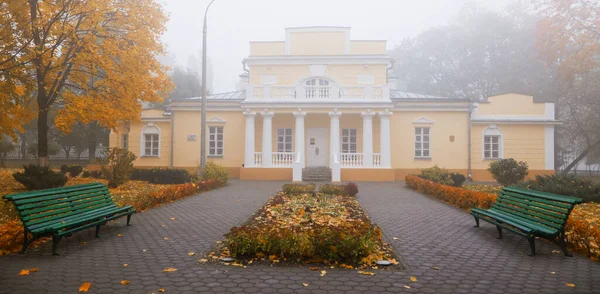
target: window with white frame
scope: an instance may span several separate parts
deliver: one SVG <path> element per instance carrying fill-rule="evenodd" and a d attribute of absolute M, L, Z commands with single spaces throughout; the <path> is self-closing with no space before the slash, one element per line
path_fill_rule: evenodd
<path fill-rule="evenodd" d="M 292 129 L 290 128 L 278 128 L 277 131 L 277 152 L 292 152 Z"/>
<path fill-rule="evenodd" d="M 415 158 L 430 158 L 430 127 L 415 127 Z"/>
<path fill-rule="evenodd" d="M 121 137 L 121 148 L 125 150 L 128 150 L 128 134 L 122 134 Z"/>
<path fill-rule="evenodd" d="M 223 156 L 223 127 L 221 126 L 210 126 L 209 129 L 209 151 L 208 155 L 211 156 L 219 157 Z"/>
<path fill-rule="evenodd" d="M 141 152 L 142 156 L 152 156 L 156 157 L 160 155 L 159 153 L 160 139 L 160 130 L 154 125 L 146 125 L 142 130 L 142 137 Z"/>
<path fill-rule="evenodd" d="M 314 78 L 315 79 L 310 79 L 305 82 L 306 86 L 306 98 L 328 98 L 330 94 L 330 89 L 329 87 L 330 83 L 328 80 L 324 79 Z"/>
<path fill-rule="evenodd" d="M 342 153 L 357 153 L 357 129 L 342 129 L 342 143 L 341 145 L 342 149 Z"/>
<path fill-rule="evenodd" d="M 491 125 L 483 131 L 483 159 L 490 159 L 490 160 L 502 158 L 503 154 L 502 149 L 503 139 L 501 130 L 494 125 Z"/>

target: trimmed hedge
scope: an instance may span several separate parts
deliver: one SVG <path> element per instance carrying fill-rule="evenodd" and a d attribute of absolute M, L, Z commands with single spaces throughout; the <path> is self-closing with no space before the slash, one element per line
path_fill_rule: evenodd
<path fill-rule="evenodd" d="M 434 197 L 460 208 L 468 210 L 474 207 L 486 209 L 490 208 L 495 201 L 497 197 L 495 194 L 483 193 L 445 185 L 439 184 L 429 180 L 423 179 L 417 176 L 409 175 L 405 177 L 407 186 L 412 189 L 417 191 Z"/>
<path fill-rule="evenodd" d="M 184 169 L 164 168 L 140 169 L 134 168 L 130 179 L 133 180 L 147 181 L 147 182 L 155 184 L 182 184 L 190 182 L 192 178 L 188 171 Z"/>
<path fill-rule="evenodd" d="M 13 176 L 16 181 L 22 184 L 29 190 L 35 190 L 51 188 L 61 187 L 65 185 L 67 181 L 67 177 L 60 173 L 51 170 L 49 166 L 41 166 L 37 164 L 31 164 L 27 165 L 24 165 L 24 172 L 17 172 L 13 173 Z"/>
<path fill-rule="evenodd" d="M 516 186 L 523 188 L 547 192 L 557 194 L 581 198 L 588 202 L 600 202 L 600 184 L 589 181 L 573 175 L 567 175 L 556 174 L 552 175 L 537 175 L 535 180 L 528 180 L 517 184 Z"/>
<path fill-rule="evenodd" d="M 346 184 L 323 184 L 319 186 L 319 192 L 324 194 L 333 195 L 356 196 L 357 193 L 358 195 L 358 187 L 355 183 L 351 182 L 350 182 Z"/>
<path fill-rule="evenodd" d="M 296 183 L 292 184 L 285 184 L 282 186 L 282 190 L 285 194 L 292 195 L 311 194 L 315 192 L 315 185 L 311 183 L 309 184 L 305 184 Z"/>

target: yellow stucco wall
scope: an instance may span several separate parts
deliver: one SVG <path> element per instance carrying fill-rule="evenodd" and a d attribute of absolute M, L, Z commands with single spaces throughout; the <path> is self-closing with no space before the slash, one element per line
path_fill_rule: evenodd
<path fill-rule="evenodd" d="M 373 75 L 374 79 L 374 85 L 381 85 L 386 83 L 387 76 L 386 65 L 382 64 L 363 65 L 359 64 L 354 65 L 334 64 L 326 65 L 325 74 L 331 76 L 335 79 L 342 85 L 358 85 L 358 75 Z M 250 70 L 249 79 L 250 84 L 261 85 L 261 76 L 269 75 L 276 77 L 277 81 L 276 85 L 294 85 L 310 74 L 309 65 L 249 65 Z"/>
<path fill-rule="evenodd" d="M 130 124 L 129 141 L 129 151 L 135 154 L 137 158 L 134 162 L 134 166 L 161 166 L 166 167 L 170 165 L 170 155 L 171 129 L 170 122 L 154 122 L 153 124 L 160 129 L 159 150 L 159 157 L 148 156 L 140 157 L 141 136 L 142 128 L 149 124 L 146 122 L 136 122 Z"/>
<path fill-rule="evenodd" d="M 346 48 L 346 34 L 342 31 L 334 31 L 332 32 L 290 32 L 289 37 L 290 55 L 340 55 L 345 54 Z"/>
<path fill-rule="evenodd" d="M 386 41 L 378 41 L 364 40 L 366 41 L 360 40 L 361 41 L 352 40 L 350 43 L 350 54 L 359 55 L 368 55 L 383 54 L 387 54 L 386 47 Z"/>
<path fill-rule="evenodd" d="M 285 42 L 281 41 L 276 41 L 274 42 L 250 42 L 250 56 L 272 56 L 285 55 Z"/>
<path fill-rule="evenodd" d="M 504 124 L 495 125 L 502 131 L 504 150 L 504 158 L 513 158 L 518 161 L 526 161 L 529 165 L 530 170 L 545 170 L 545 150 L 544 125 L 526 125 Z M 473 169 L 487 169 L 492 160 L 483 160 L 483 143 L 482 138 L 484 129 L 488 128 L 488 125 L 473 124 L 472 141 L 472 165 Z"/>
<path fill-rule="evenodd" d="M 488 103 L 480 103 L 478 107 L 477 111 L 480 116 L 491 115 L 506 115 L 529 116 L 543 116 L 545 113 L 545 103 L 533 103 L 533 96 L 511 93 L 489 97 L 488 99 Z"/>
<path fill-rule="evenodd" d="M 466 169 L 468 156 L 466 151 L 468 146 L 467 142 L 468 136 L 467 128 L 468 118 L 467 114 L 463 112 L 405 112 L 395 111 L 390 120 L 391 134 L 391 156 L 392 168 L 426 168 L 437 164 L 438 166 L 450 169 Z M 430 136 L 431 160 L 425 159 L 415 159 L 414 155 L 415 139 L 414 128 L 419 126 L 430 127 Z M 424 117 L 434 122 L 431 124 L 415 124 L 412 122 L 422 117 Z M 454 142 L 450 142 L 450 136 L 454 136 Z"/>

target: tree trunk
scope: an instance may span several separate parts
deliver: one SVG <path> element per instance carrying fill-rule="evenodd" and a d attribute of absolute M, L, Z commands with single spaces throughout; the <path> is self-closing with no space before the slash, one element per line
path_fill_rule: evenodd
<path fill-rule="evenodd" d="M 48 117 L 48 111 L 47 107 L 42 107 L 38 100 L 38 104 L 40 108 L 38 115 L 38 120 L 37 124 L 38 130 L 38 163 L 41 165 L 48 165 L 48 123 L 47 125 Z M 39 99 L 39 93 L 38 96 Z"/>
<path fill-rule="evenodd" d="M 89 152 L 89 163 L 91 164 L 95 164 L 96 162 L 96 158 L 95 156 L 97 143 L 95 138 L 91 139 L 90 139 L 88 148 Z"/>
<path fill-rule="evenodd" d="M 600 140 L 590 146 L 586 149 L 565 168 L 562 172 L 562 174 L 566 174 L 574 167 L 584 158 L 586 157 L 589 152 L 595 148 L 595 147 L 600 146 Z"/>
<path fill-rule="evenodd" d="M 27 144 L 26 139 L 25 133 L 23 133 L 19 136 L 21 137 L 20 144 L 19 146 L 20 150 L 21 159 L 26 159 L 27 154 L 26 147 Z"/>

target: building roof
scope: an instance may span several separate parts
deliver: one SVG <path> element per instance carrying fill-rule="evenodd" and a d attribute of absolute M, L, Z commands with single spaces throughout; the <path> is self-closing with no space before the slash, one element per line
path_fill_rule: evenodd
<path fill-rule="evenodd" d="M 246 91 L 242 90 L 243 91 L 236 91 L 207 95 L 207 100 L 244 100 Z M 200 100 L 203 98 L 201 97 L 190 97 L 188 98 L 183 98 L 173 99 L 176 100 Z"/>
<path fill-rule="evenodd" d="M 390 92 L 390 98 L 393 99 L 454 99 L 452 100 L 457 99 L 459 98 L 455 98 L 447 97 L 430 95 L 415 93 L 403 91 L 395 89 L 391 89 Z"/>

